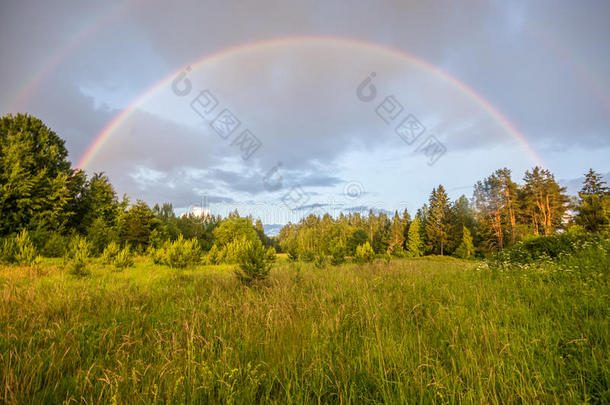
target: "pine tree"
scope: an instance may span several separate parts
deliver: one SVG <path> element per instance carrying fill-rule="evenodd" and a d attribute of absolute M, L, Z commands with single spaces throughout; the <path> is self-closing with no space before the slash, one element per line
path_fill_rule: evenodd
<path fill-rule="evenodd" d="M 532 171 L 526 171 L 524 179 L 525 183 L 521 197 L 521 205 L 524 218 L 524 222 L 530 223 L 535 235 L 550 235 L 563 226 L 563 222 L 569 200 L 565 194 L 565 187 L 560 187 L 555 180 L 553 175 L 547 170 L 536 166 Z"/>
<path fill-rule="evenodd" d="M 408 233 L 407 248 L 407 252 L 410 257 L 419 257 L 423 255 L 423 243 L 421 239 L 420 232 L 420 221 L 418 217 L 416 217 L 411 223 L 409 227 Z"/>
<path fill-rule="evenodd" d="M 430 206 L 427 220 L 425 226 L 427 236 L 430 250 L 435 253 L 439 253 L 443 256 L 449 237 L 450 222 L 448 222 L 449 200 L 447 195 L 442 185 L 439 185 L 438 188 L 433 189 L 429 201 Z"/>
<path fill-rule="evenodd" d="M 474 206 L 477 212 L 479 225 L 483 232 L 488 249 L 496 249 L 500 250 L 516 241 L 517 235 L 517 211 L 518 188 L 511 178 L 511 173 L 509 169 L 504 168 L 496 171 L 484 180 L 476 183 L 474 193 Z"/>

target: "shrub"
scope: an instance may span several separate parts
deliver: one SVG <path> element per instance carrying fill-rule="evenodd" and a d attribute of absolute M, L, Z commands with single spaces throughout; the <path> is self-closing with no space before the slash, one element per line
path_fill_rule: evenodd
<path fill-rule="evenodd" d="M 204 259 L 204 263 L 210 265 L 215 265 L 219 263 L 219 255 L 220 253 L 216 244 L 214 244 L 210 250 L 209 250 Z"/>
<path fill-rule="evenodd" d="M 316 258 L 314 264 L 316 268 L 317 268 L 321 269 L 326 267 L 327 263 L 327 259 L 325 255 L 321 252 L 316 256 Z"/>
<path fill-rule="evenodd" d="M 16 248 L 15 245 L 14 238 L 8 237 L 3 239 L 0 248 L 0 261 L 4 263 L 14 263 L 15 261 Z"/>
<path fill-rule="evenodd" d="M 540 236 L 524 240 L 519 242 L 512 247 L 492 255 L 492 260 L 496 262 L 525 264 L 534 262 L 543 259 L 549 259 L 553 260 L 562 256 L 571 254 L 592 245 L 599 245 L 601 242 L 601 236 L 597 234 L 564 233 L 562 234 L 547 236 Z"/>
<path fill-rule="evenodd" d="M 27 231 L 23 230 L 18 234 L 3 240 L 0 250 L 0 260 L 6 263 L 17 264 L 23 266 L 33 266 L 39 264 L 41 259 L 38 255 L 35 247 Z"/>
<path fill-rule="evenodd" d="M 103 263 L 108 265 L 112 264 L 115 258 L 119 253 L 121 251 L 120 247 L 116 242 L 112 241 L 105 247 L 101 256 L 102 262 Z"/>
<path fill-rule="evenodd" d="M 235 239 L 224 246 L 220 251 L 217 257 L 217 263 L 221 263 L 232 264 L 238 263 L 238 257 L 240 246 L 240 239 Z"/>
<path fill-rule="evenodd" d="M 112 261 L 112 265 L 116 268 L 122 270 L 128 267 L 133 267 L 133 256 L 130 247 L 127 245 L 121 250 L 116 254 Z"/>
<path fill-rule="evenodd" d="M 71 238 L 68 244 L 64 258 L 66 260 L 73 259 L 78 252 L 83 250 L 86 252 L 86 256 L 89 257 L 91 256 L 91 244 L 86 238 L 79 235 L 76 235 Z"/>
<path fill-rule="evenodd" d="M 36 249 L 29 236 L 26 230 L 24 230 L 15 236 L 15 261 L 20 265 L 26 266 L 30 266 L 40 263 L 40 258 L 37 254 Z"/>
<path fill-rule="evenodd" d="M 343 244 L 339 242 L 335 242 L 331 247 L 330 251 L 331 255 L 331 257 L 330 261 L 332 265 L 339 265 L 345 262 L 345 258 L 346 250 Z"/>
<path fill-rule="evenodd" d="M 269 247 L 266 251 L 265 255 L 266 259 L 269 263 L 274 263 L 276 260 L 276 251 L 274 247 Z"/>
<path fill-rule="evenodd" d="M 309 263 L 314 261 L 315 260 L 315 256 L 314 252 L 308 249 L 305 249 L 301 255 L 301 259 L 305 262 Z"/>
<path fill-rule="evenodd" d="M 197 240 L 195 239 L 184 239 L 181 234 L 175 242 L 166 242 L 163 248 L 157 249 L 154 251 L 153 260 L 156 264 L 164 264 L 174 268 L 183 268 L 189 265 L 197 264 L 200 262 L 201 250 Z"/>
<path fill-rule="evenodd" d="M 88 266 L 90 254 L 90 244 L 84 237 L 75 237 L 72 242 L 68 257 L 69 260 L 67 265 L 69 273 L 78 276 L 87 276 L 90 272 Z"/>
<path fill-rule="evenodd" d="M 239 267 L 235 270 L 236 277 L 243 283 L 247 285 L 265 280 L 268 276 L 272 264 L 269 260 L 267 252 L 259 239 L 249 241 L 244 239 L 239 241 L 238 258 L 238 263 Z"/>
<path fill-rule="evenodd" d="M 168 263 L 166 247 L 172 242 L 166 242 L 166 246 L 160 247 L 156 249 L 149 249 L 149 253 L 154 263 L 158 265 L 165 265 Z"/>
<path fill-rule="evenodd" d="M 372 248 L 368 241 L 363 244 L 358 246 L 356 249 L 355 259 L 357 263 L 363 264 L 364 263 L 372 263 L 375 257 L 375 253 Z"/>
<path fill-rule="evenodd" d="M 297 249 L 293 247 L 288 249 L 287 253 L 289 261 L 294 262 L 296 262 L 297 261 L 299 257 Z"/>

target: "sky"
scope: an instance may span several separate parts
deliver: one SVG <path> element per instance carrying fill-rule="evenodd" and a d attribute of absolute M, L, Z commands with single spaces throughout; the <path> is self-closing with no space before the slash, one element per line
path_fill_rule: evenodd
<path fill-rule="evenodd" d="M 587 169 L 610 174 L 610 52 L 606 42 L 610 35 L 610 2 L 606 1 L 417 1 L 186 1 L 171 3 L 160 1 L 24 1 L 4 1 L 0 7 L 0 45 L 3 57 L 0 66 L 0 114 L 25 112 L 40 118 L 65 141 L 73 164 L 91 173 L 106 172 L 119 194 L 153 203 L 171 202 L 179 214 L 201 205 L 222 216 L 234 209 L 261 218 L 265 224 L 283 224 L 308 214 L 404 210 L 414 213 L 427 199 L 432 188 L 442 183 L 451 198 L 472 197 L 472 185 L 503 166 L 512 169 L 514 180 L 520 182 L 526 170 L 538 165 L 548 168 L 573 194 Z"/>

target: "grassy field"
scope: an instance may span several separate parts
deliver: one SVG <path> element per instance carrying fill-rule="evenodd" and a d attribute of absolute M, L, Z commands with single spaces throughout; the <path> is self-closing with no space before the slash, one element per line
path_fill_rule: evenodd
<path fill-rule="evenodd" d="M 229 267 L 211 266 L 174 270 L 140 259 L 133 268 L 114 273 L 110 267 L 94 265 L 90 276 L 81 279 L 63 272 L 59 262 L 46 262 L 40 270 L 10 267 L 0 269 L 0 403 L 168 403 L 335 402 L 339 403 L 382 402 L 573 403 L 610 401 L 610 300 L 607 268 L 544 266 L 539 269 L 493 270 L 481 264 L 446 260 L 401 260 L 364 266 L 348 265 L 321 270 L 308 265 L 281 263 L 272 270 L 268 285 L 250 289 L 239 284 Z"/>

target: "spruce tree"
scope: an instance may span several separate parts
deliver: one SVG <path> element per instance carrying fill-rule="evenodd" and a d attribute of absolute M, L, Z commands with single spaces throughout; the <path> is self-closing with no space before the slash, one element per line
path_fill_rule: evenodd
<path fill-rule="evenodd" d="M 438 188 L 433 189 L 429 201 L 430 206 L 427 220 L 425 226 L 427 236 L 430 250 L 435 253 L 439 253 L 443 256 L 449 237 L 449 233 L 450 225 L 448 220 L 449 200 L 447 195 L 442 185 L 439 185 Z"/>
<path fill-rule="evenodd" d="M 405 224 L 399 215 L 397 211 L 396 211 L 391 224 L 389 239 L 388 244 L 388 251 L 392 254 L 399 254 L 403 251 L 404 237 L 404 232 Z"/>
<path fill-rule="evenodd" d="M 420 233 L 420 221 L 418 217 L 414 217 L 416 218 L 411 222 L 408 232 L 407 247 L 407 254 L 411 257 L 419 257 L 423 255 L 423 244 Z"/>
<path fill-rule="evenodd" d="M 474 256 L 474 246 L 471 234 L 467 227 L 463 225 L 462 240 L 455 253 L 456 256 L 463 259 L 468 259 Z"/>
<path fill-rule="evenodd" d="M 608 209 L 610 206 L 610 197 L 609 190 L 601 175 L 591 170 L 586 174 L 582 189 L 579 193 L 579 204 L 577 208 L 578 214 L 575 219 L 576 223 L 582 226 L 589 232 L 598 232 L 607 227 L 610 222 L 610 213 Z"/>

